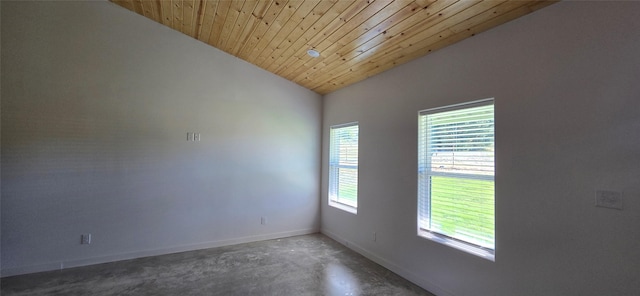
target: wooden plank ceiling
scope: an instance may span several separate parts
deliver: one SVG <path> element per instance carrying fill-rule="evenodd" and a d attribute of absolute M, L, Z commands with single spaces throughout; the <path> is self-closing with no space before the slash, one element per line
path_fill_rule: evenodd
<path fill-rule="evenodd" d="M 118 5 L 165 25 L 314 91 L 320 94 L 326 94 L 384 71 L 549 5 L 555 1 L 495 0 L 478 1 L 472 0 L 238 0 L 110 0 Z M 314 49 L 320 53 L 320 57 L 312 58 L 306 52 L 310 49 Z"/>

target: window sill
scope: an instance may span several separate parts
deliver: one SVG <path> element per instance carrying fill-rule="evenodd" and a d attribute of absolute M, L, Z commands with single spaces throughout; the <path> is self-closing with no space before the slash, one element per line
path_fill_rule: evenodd
<path fill-rule="evenodd" d="M 495 251 L 488 250 L 483 248 L 462 242 L 449 238 L 445 236 L 434 233 L 422 229 L 418 229 L 418 236 L 462 251 L 485 259 L 495 262 Z"/>
<path fill-rule="evenodd" d="M 350 213 L 358 215 L 357 214 L 357 208 L 352 206 L 341 203 L 335 201 L 329 200 L 329 206 L 331 206 Z"/>

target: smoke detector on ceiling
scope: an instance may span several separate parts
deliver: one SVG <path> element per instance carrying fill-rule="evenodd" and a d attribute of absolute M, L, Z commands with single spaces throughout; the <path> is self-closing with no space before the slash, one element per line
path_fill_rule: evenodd
<path fill-rule="evenodd" d="M 311 57 L 316 58 L 320 56 L 320 53 L 317 51 L 313 49 L 309 49 L 308 51 L 307 49 L 307 54 Z"/>

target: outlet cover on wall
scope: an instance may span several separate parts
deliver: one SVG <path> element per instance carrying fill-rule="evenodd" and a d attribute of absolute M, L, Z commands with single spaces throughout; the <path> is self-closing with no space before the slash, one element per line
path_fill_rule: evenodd
<path fill-rule="evenodd" d="M 597 190 L 596 193 L 596 198 L 595 205 L 598 207 L 610 208 L 612 209 L 623 210 L 623 206 L 622 193 L 617 191 Z"/>

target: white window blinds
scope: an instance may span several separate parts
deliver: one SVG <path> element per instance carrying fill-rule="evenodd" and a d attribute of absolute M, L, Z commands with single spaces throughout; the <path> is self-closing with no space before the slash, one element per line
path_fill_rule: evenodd
<path fill-rule="evenodd" d="M 464 249 L 479 249 L 481 253 L 489 253 L 492 257 L 495 243 L 494 193 L 494 106 L 492 99 L 459 105 L 422 111 L 419 116 L 419 162 L 418 166 L 419 184 L 418 192 L 419 207 L 418 220 L 419 232 L 422 236 L 447 241 Z"/>
<path fill-rule="evenodd" d="M 333 126 L 330 130 L 329 196 L 329 204 L 351 212 L 355 213 L 357 206 L 358 176 L 358 144 L 359 128 L 357 122 L 345 125 Z"/>

